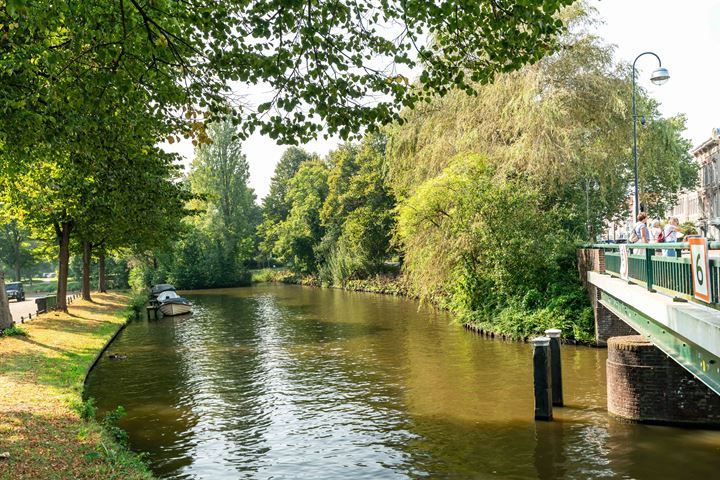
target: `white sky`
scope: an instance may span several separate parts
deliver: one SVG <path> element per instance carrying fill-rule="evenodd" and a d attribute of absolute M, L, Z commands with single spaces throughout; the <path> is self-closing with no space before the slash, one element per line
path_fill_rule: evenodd
<path fill-rule="evenodd" d="M 646 55 L 638 60 L 638 84 L 646 88 L 661 104 L 661 111 L 666 117 L 685 112 L 687 118 L 687 129 L 684 135 L 696 146 L 710 138 L 712 127 L 720 127 L 720 88 L 720 59 L 717 54 L 720 47 L 720 0 L 594 0 L 590 3 L 598 9 L 600 18 L 606 23 L 598 29 L 598 34 L 608 42 L 617 46 L 616 58 L 632 63 L 636 56 L 646 51 L 652 51 L 659 56 L 664 67 L 668 69 L 671 77 L 665 85 L 655 86 L 649 80 L 649 75 L 658 66 L 654 56 Z"/>
<path fill-rule="evenodd" d="M 604 22 L 596 32 L 608 42 L 617 46 L 616 57 L 631 63 L 638 54 L 649 50 L 657 54 L 672 76 L 664 86 L 655 86 L 649 80 L 649 75 L 657 66 L 656 59 L 648 54 L 636 63 L 639 70 L 638 83 L 647 89 L 661 104 L 660 110 L 666 117 L 685 112 L 688 121 L 685 135 L 695 147 L 709 138 L 712 128 L 720 126 L 720 87 L 720 58 L 717 54 L 720 49 L 720 0 L 590 0 Z M 277 145 L 272 139 L 255 134 L 242 147 L 250 164 L 250 185 L 255 191 L 259 200 L 268 194 L 270 181 L 276 164 L 287 147 Z M 323 156 L 338 145 L 339 139 L 320 139 L 302 147 Z M 168 150 L 182 153 L 188 164 L 194 153 L 189 142 L 185 141 L 180 144 L 168 146 Z"/>

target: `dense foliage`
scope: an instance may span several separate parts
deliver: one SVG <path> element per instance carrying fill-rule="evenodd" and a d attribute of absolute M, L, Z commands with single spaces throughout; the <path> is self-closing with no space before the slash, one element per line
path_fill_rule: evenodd
<path fill-rule="evenodd" d="M 399 290 L 450 307 L 462 321 L 516 337 L 526 337 L 552 327 L 560 327 L 568 337 L 589 341 L 593 326 L 592 312 L 576 276 L 574 243 L 587 235 L 588 224 L 598 232 L 606 221 L 628 214 L 627 193 L 632 181 L 631 156 L 630 68 L 613 60 L 613 50 L 585 30 L 590 19 L 581 4 L 563 14 L 572 29 L 559 39 L 564 48 L 532 65 L 497 76 L 491 84 L 473 84 L 477 96 L 458 89 L 413 110 L 403 112 L 402 120 L 385 129 L 384 135 L 367 135 L 362 143 L 343 145 L 324 160 L 305 163 L 290 180 L 283 180 L 288 187 L 289 214 L 276 222 L 277 235 L 270 237 L 268 227 L 258 232 L 264 242 L 272 243 L 275 258 L 295 272 L 318 278 L 322 283 L 352 288 L 387 290 L 377 275 L 401 263 L 402 279 L 391 280 Z M 689 154 L 682 117 L 661 118 L 655 101 L 639 91 L 639 106 L 650 123 L 638 136 L 644 159 L 641 174 L 642 200 L 651 213 L 665 212 L 674 202 L 680 190 L 694 186 L 697 172 Z"/>
<path fill-rule="evenodd" d="M 383 181 L 382 166 L 385 150 L 385 137 L 377 135 L 369 136 L 359 144 L 344 144 L 330 154 L 326 161 L 305 159 L 291 178 L 279 175 L 286 167 L 281 161 L 273 181 L 278 190 L 286 190 L 287 213 L 273 218 L 268 210 L 271 203 L 265 202 L 265 220 L 258 230 L 262 246 L 270 251 L 275 259 L 301 273 L 319 275 L 324 283 L 342 285 L 351 279 L 380 273 L 390 252 L 390 242 L 394 220 L 394 201 Z"/>
<path fill-rule="evenodd" d="M 58 308 L 64 309 L 71 254 L 82 254 L 83 293 L 89 300 L 92 259 L 97 257 L 101 290 L 106 271 L 124 263 L 106 259 L 116 253 L 131 255 L 131 283 L 139 287 L 166 280 L 184 288 L 236 286 L 247 282 L 250 263 L 279 264 L 322 284 L 411 293 L 449 306 L 463 319 L 521 337 L 557 325 L 576 338 L 587 338 L 590 321 L 586 302 L 574 276 L 572 242 L 626 212 L 630 181 L 630 66 L 615 62 L 612 49 L 587 32 L 586 6 L 566 0 L 534 0 L 523 2 L 469 1 L 298 2 L 170 1 L 0 1 L 0 191 L 5 229 L 0 254 L 19 271 L 29 239 L 58 256 Z M 678 190 L 693 186 L 696 172 L 683 137 L 684 117 L 661 118 L 657 103 L 640 89 L 637 108 L 649 121 L 640 131 L 641 197 L 647 211 L 658 215 L 674 203 Z M 278 166 L 262 211 L 256 206 L 240 141 L 256 129 L 286 144 L 297 144 L 322 132 L 348 138 L 364 133 L 362 140 L 342 145 L 325 159 L 296 148 L 289 148 Z M 192 140 L 197 153 L 187 176 L 181 174 L 176 157 L 158 147 L 164 141 L 174 143 L 184 136 Z M 403 276 L 395 288 L 386 275 L 401 269 Z M 244 95 L 259 86 L 266 92 L 253 97 Z M 0 327 L 8 317 L 0 300 Z M 418 71 L 414 84 L 403 74 Z"/>
<path fill-rule="evenodd" d="M 292 145 L 323 132 L 346 137 L 396 120 L 401 109 L 457 87 L 470 91 L 472 82 L 488 82 L 496 75 L 536 61 L 556 47 L 555 37 L 564 28 L 556 13 L 571 0 L 535 0 L 505 5 L 492 1 L 472 2 L 408 0 L 374 3 L 347 1 L 328 2 L 273 0 L 268 2 L 139 0 L 112 2 L 101 0 L 0 0 L 0 196 L 10 219 L 31 230 L 33 237 L 56 250 L 58 259 L 58 309 L 65 310 L 70 254 L 83 252 L 83 297 L 90 299 L 90 265 L 95 254 L 101 269 L 107 254 L 126 249 L 138 254 L 160 249 L 174 236 L 188 195 L 169 156 L 156 147 L 164 140 L 173 143 L 183 136 L 200 145 L 211 141 L 204 122 L 231 118 L 241 138 L 256 130 Z M 219 235 L 200 225 L 193 225 L 207 241 L 192 245 L 214 253 L 225 272 L 238 272 L 246 251 L 238 225 L 221 224 L 232 233 Z M 415 89 L 402 72 L 419 71 L 425 88 Z M 230 219 L 226 204 L 220 206 L 222 221 Z M 246 91 L 265 91 L 249 100 Z M 0 325 L 10 320 L 0 314 Z"/>
<path fill-rule="evenodd" d="M 292 143 L 324 130 L 346 136 L 367 125 L 376 126 L 393 119 L 401 107 L 410 106 L 426 96 L 444 93 L 453 86 L 468 88 L 468 80 L 487 81 L 497 73 L 515 69 L 527 62 L 534 62 L 555 47 L 554 38 L 563 25 L 554 15 L 571 0 L 537 0 L 503 5 L 494 1 L 454 1 L 428 2 L 421 0 L 370 2 L 294 2 L 283 0 L 252 2 L 187 0 L 69 1 L 37 1 L 3 0 L 0 4 L 0 86 L 0 110 L 6 120 L 0 133 L 0 143 L 20 128 L 27 130 L 22 139 L 30 142 L 42 124 L 56 124 L 62 137 L 69 132 L 61 122 L 72 117 L 77 106 L 87 102 L 82 94 L 90 87 L 124 93 L 141 90 L 149 94 L 147 110 L 162 115 L 167 123 L 180 126 L 177 110 L 196 118 L 195 106 L 220 114 L 232 113 L 246 133 L 255 129 Z M 249 102 L 232 94 L 231 81 L 242 91 L 255 84 L 269 87 L 269 96 L 259 102 Z M 420 67 L 426 90 L 412 89 L 402 73 Z M 433 39 L 429 45 L 423 41 L 427 36 Z"/>

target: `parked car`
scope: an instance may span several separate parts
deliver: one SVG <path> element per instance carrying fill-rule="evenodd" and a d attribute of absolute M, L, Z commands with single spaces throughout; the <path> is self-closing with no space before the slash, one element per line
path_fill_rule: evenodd
<path fill-rule="evenodd" d="M 19 302 L 25 300 L 25 294 L 22 283 L 18 282 L 8 283 L 5 286 L 6 293 L 9 300 L 14 299 Z"/>

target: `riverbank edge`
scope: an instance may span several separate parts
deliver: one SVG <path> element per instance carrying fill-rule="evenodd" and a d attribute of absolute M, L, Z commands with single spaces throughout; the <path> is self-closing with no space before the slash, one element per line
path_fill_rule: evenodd
<path fill-rule="evenodd" d="M 384 276 L 378 276 L 362 280 L 349 280 L 345 286 L 331 285 L 323 285 L 316 277 L 299 275 L 284 269 L 268 269 L 259 271 L 259 275 L 253 274 L 253 283 L 277 283 L 290 284 L 323 288 L 331 288 L 345 291 L 371 293 L 404 297 L 420 301 L 419 295 L 412 293 L 407 285 L 396 277 Z M 506 341 L 528 343 L 531 337 L 517 337 L 498 331 L 494 331 L 474 322 L 458 322 L 464 329 L 484 337 Z M 576 345 L 597 348 L 603 347 L 595 342 L 579 340 L 573 338 L 561 337 L 561 343 L 569 345 Z M 440 298 L 428 301 L 433 307 L 447 311 L 451 310 Z"/>
<path fill-rule="evenodd" d="M 90 374 L 104 353 L 125 328 L 139 314 L 132 293 L 126 291 L 110 293 L 123 299 L 122 305 L 114 309 L 112 304 L 101 304 L 105 314 L 110 316 L 108 320 L 100 320 L 95 316 L 83 317 L 72 312 L 98 304 L 82 301 L 70 306 L 68 316 L 98 322 L 97 328 L 87 331 L 85 336 L 91 341 L 91 336 L 109 323 L 117 325 L 108 336 L 89 364 L 83 365 L 76 371 L 73 379 L 69 381 L 66 388 L 58 388 L 61 392 L 42 392 L 51 397 L 55 397 L 64 407 L 63 417 L 71 417 L 71 426 L 77 433 L 75 438 L 69 438 L 75 441 L 94 437 L 98 441 L 86 444 L 92 451 L 85 455 L 87 463 L 78 473 L 76 465 L 72 465 L 66 471 L 53 463 L 52 476 L 45 476 L 41 478 L 77 478 L 100 479 L 111 478 L 133 480 L 155 480 L 156 478 L 140 455 L 130 450 L 128 446 L 117 441 L 95 417 L 93 403 L 84 400 L 86 382 Z M 35 468 L 41 471 L 45 465 L 28 465 L 33 455 L 12 455 L 8 458 L 0 460 L 0 480 L 8 479 L 39 478 L 34 476 Z M 32 321 L 23 325 L 29 340 L 33 341 L 33 329 L 43 327 L 43 321 L 57 321 L 58 313 L 51 312 L 40 315 Z M 66 454 L 62 444 L 53 445 L 52 441 L 41 442 L 46 450 L 55 451 Z M 54 351 L 60 347 L 45 343 L 44 347 Z M 3 426 L 0 417 L 0 433 L 6 433 L 7 425 Z M 6 445 L 0 445 L 1 451 L 14 450 Z M 96 294 L 95 299 L 103 300 L 107 295 Z M 34 373 L 38 378 L 43 372 L 39 370 Z M 27 452 L 27 447 L 21 446 L 23 454 Z M 33 430 L 34 425 L 26 425 L 29 430 Z M 32 413 L 26 412 L 30 418 L 35 418 Z M 72 358 L 78 358 L 73 355 L 68 355 Z M 44 425 L 39 429 L 46 430 Z M 23 464 L 18 465 L 17 459 Z M 38 379 L 37 384 L 43 383 Z"/>

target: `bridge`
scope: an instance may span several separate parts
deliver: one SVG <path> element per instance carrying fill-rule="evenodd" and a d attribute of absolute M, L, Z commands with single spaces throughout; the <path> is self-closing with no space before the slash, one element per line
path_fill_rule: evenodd
<path fill-rule="evenodd" d="M 707 242 L 693 248 L 691 260 L 687 243 L 635 244 L 628 245 L 608 244 L 587 245 L 577 251 L 581 276 L 590 294 L 595 312 L 597 344 L 608 344 L 608 403 L 610 411 L 628 417 L 640 416 L 643 403 L 657 404 L 657 396 L 677 405 L 665 405 L 661 408 L 649 407 L 644 415 L 658 415 L 652 409 L 669 411 L 660 413 L 670 424 L 678 417 L 681 423 L 700 423 L 717 424 L 720 420 L 720 242 Z M 675 257 L 656 255 L 661 250 L 675 250 L 679 255 Z M 663 364 L 665 358 L 671 359 L 676 365 Z M 638 334 L 643 337 L 639 344 L 638 337 L 629 337 Z M 659 356 L 647 348 L 664 353 Z M 652 385 L 637 385 L 642 380 Z M 663 418 L 651 418 L 662 423 Z M 666 372 L 660 380 L 660 371 Z"/>

